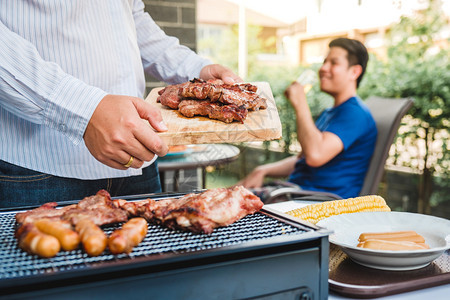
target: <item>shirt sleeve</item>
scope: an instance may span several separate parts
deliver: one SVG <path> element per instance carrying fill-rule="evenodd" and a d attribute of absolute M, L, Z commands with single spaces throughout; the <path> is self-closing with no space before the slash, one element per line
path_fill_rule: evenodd
<path fill-rule="evenodd" d="M 370 122 L 369 117 L 362 109 L 355 105 L 347 105 L 346 110 L 341 110 L 333 116 L 332 120 L 324 130 L 336 134 L 342 141 L 344 146 L 344 150 L 347 150 L 349 147 L 363 136 L 368 134 L 368 130 Z"/>
<path fill-rule="evenodd" d="M 201 57 L 187 47 L 179 44 L 179 40 L 175 37 L 167 36 L 164 32 L 144 10 L 145 4 L 140 0 L 135 0 L 133 8 L 133 15 L 136 26 L 138 43 L 140 50 L 144 68 L 145 71 L 158 79 L 172 84 L 184 82 L 195 77 L 199 77 L 200 72 L 203 67 L 213 62 Z"/>
<path fill-rule="evenodd" d="M 66 73 L 54 62 L 44 61 L 34 45 L 12 31 L 0 21 L 0 105 L 6 110 L 30 122 L 47 126 L 61 132 L 69 138 L 75 145 L 82 141 L 84 132 L 90 118 L 101 99 L 105 96 L 106 92 L 98 88 L 88 85 L 82 81 Z"/>

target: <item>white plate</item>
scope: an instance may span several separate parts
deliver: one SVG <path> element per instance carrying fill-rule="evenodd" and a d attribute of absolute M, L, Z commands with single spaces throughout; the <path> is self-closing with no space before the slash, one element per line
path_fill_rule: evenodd
<path fill-rule="evenodd" d="M 335 231 L 329 236 L 330 242 L 341 247 L 342 251 L 346 253 L 352 260 L 362 265 L 378 269 L 389 270 L 411 270 L 421 268 L 426 266 L 441 255 L 448 249 L 450 249 L 450 220 L 421 214 L 401 212 L 362 212 L 360 213 L 344 214 L 327 218 L 317 223 L 317 225 Z M 359 235 L 364 232 L 375 232 L 402 231 L 405 230 L 413 230 L 424 237 L 426 242 L 431 248 L 424 250 L 402 251 L 388 251 L 367 249 L 357 247 Z"/>

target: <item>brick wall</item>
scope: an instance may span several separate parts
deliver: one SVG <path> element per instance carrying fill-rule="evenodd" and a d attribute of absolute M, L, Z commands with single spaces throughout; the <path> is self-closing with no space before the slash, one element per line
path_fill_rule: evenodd
<path fill-rule="evenodd" d="M 185 45 L 196 52 L 196 0 L 144 0 L 145 9 L 160 27 L 164 30 L 167 35 L 174 36 L 180 40 L 180 44 Z M 201 176 L 198 176 L 198 170 L 180 170 L 178 176 L 178 191 L 183 192 L 187 192 L 201 188 Z M 173 191 L 174 183 L 174 171 L 167 171 L 162 184 L 164 191 Z M 152 88 L 166 85 L 152 77 L 147 74 L 146 79 L 147 94 Z"/>
<path fill-rule="evenodd" d="M 145 5 L 145 9 L 152 17 L 159 26 L 169 35 L 177 37 L 180 41 L 180 43 L 195 51 L 196 51 L 196 0 L 144 0 Z M 164 83 L 160 82 L 154 78 L 147 75 L 146 82 L 147 80 L 147 94 L 152 88 L 164 85 Z"/>

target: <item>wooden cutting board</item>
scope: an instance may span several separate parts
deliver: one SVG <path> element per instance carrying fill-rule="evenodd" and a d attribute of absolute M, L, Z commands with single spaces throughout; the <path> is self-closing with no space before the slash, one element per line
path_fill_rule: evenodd
<path fill-rule="evenodd" d="M 163 87 L 153 89 L 145 100 L 160 109 L 163 118 L 169 131 L 158 133 L 169 146 L 176 145 L 201 144 L 212 143 L 232 143 L 256 141 L 264 141 L 280 139 L 282 135 L 281 123 L 270 86 L 267 82 L 251 83 L 258 87 L 257 93 L 261 96 L 267 99 L 268 109 L 256 111 L 249 111 L 248 115 L 243 124 L 238 122 L 228 123 L 210 119 L 205 117 L 197 116 L 190 118 L 185 117 L 177 111 L 157 103 L 158 91 L 162 89 Z"/>

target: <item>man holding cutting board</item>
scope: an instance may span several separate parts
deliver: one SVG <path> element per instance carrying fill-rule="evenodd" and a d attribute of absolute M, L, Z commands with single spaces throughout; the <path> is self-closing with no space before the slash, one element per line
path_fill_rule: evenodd
<path fill-rule="evenodd" d="M 44 3 L 20 0 L 16 1 L 2 1 L 0 15 L 0 207 L 32 205 L 53 201 L 80 199 L 103 188 L 108 190 L 112 196 L 156 192 L 161 191 L 157 169 L 152 163 L 158 155 L 166 155 L 168 147 L 155 132 L 167 130 L 158 110 L 142 100 L 145 88 L 144 72 L 168 83 L 179 83 L 197 77 L 207 80 L 217 78 L 231 84 L 242 80 L 226 67 L 213 64 L 180 44 L 176 38 L 167 36 L 144 10 L 144 5 L 141 0 L 129 1 L 122 0 L 76 1 L 48 1 Z M 147 120 L 151 127 L 145 124 L 141 119 Z"/>

